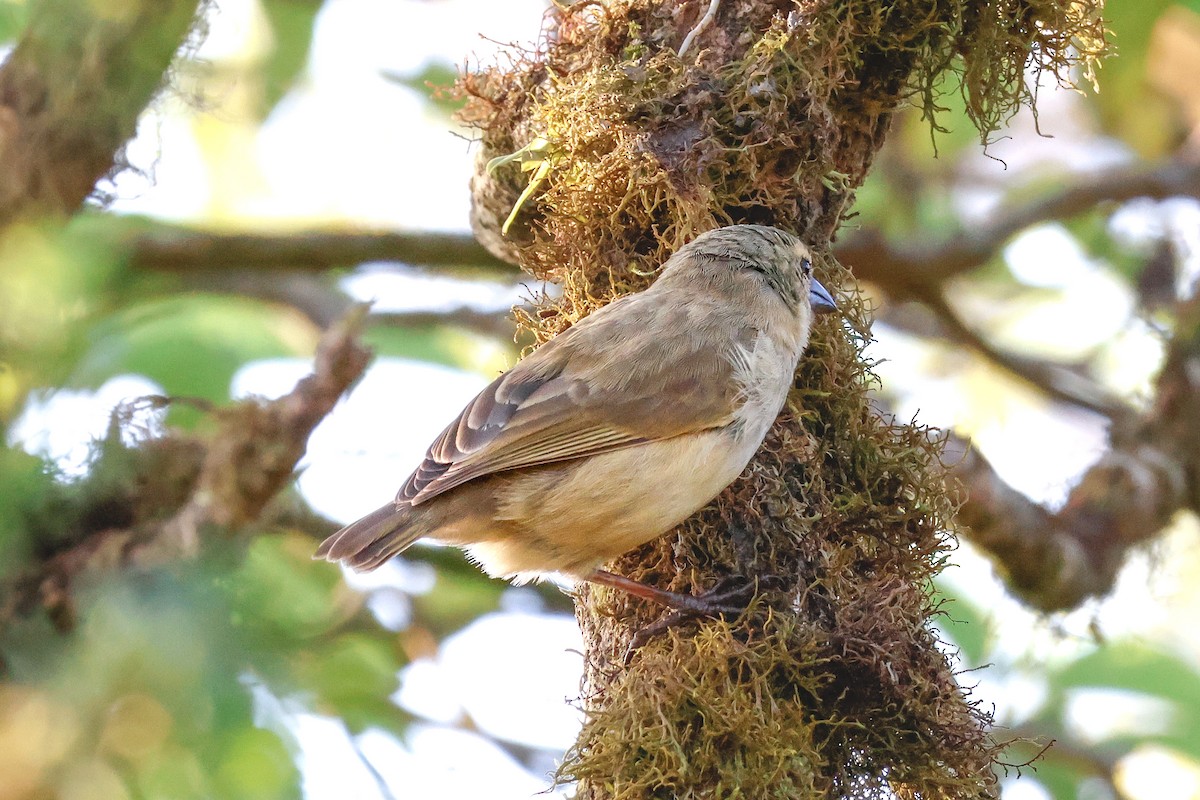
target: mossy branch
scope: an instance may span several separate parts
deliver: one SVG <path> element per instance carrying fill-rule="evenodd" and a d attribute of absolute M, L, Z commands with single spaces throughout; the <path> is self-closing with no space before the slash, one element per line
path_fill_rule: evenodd
<path fill-rule="evenodd" d="M 74 621 L 74 583 L 103 570 L 143 566 L 196 555 L 204 535 L 236 529 L 254 520 L 292 478 L 312 431 L 365 369 L 370 353 L 356 340 L 367 310 L 361 306 L 322 336 L 311 374 L 299 382 L 290 393 L 269 402 L 249 400 L 209 410 L 216 425 L 208 436 L 193 436 L 180 433 L 152 438 L 129 447 L 122 441 L 129 420 L 115 419 L 111 440 L 100 445 L 99 459 L 82 491 L 95 490 L 84 502 L 48 510 L 56 518 L 29 520 L 31 528 L 39 526 L 58 532 L 58 536 L 38 536 L 39 553 L 34 562 L 0 586 L 0 630 L 17 616 L 42 608 L 60 627 L 69 628 Z"/>
<path fill-rule="evenodd" d="M 73 213 L 120 160 L 118 151 L 134 133 L 139 115 L 164 83 L 164 75 L 194 23 L 202 0 L 128 0 L 100 3 L 83 0 L 37 0 L 31 3 L 29 22 L 18 43 L 0 69 L 0 228 L 19 218 L 47 215 L 61 217 Z"/>
<path fill-rule="evenodd" d="M 645 647 L 626 670 L 621 663 L 631 636 L 655 612 L 612 592 L 581 586 L 578 615 L 587 642 L 585 729 L 562 770 L 586 799 L 744 795 L 750 797 L 990 797 L 996 790 L 985 715 L 965 696 L 930 632 L 929 580 L 943 562 L 954 505 L 941 472 L 938 443 L 924 429 L 888 423 L 871 412 L 867 390 L 872 377 L 859 358 L 868 319 L 847 272 L 826 257 L 821 278 L 842 289 L 850 329 L 819 326 L 786 409 L 745 475 L 702 513 L 669 536 L 617 561 L 614 570 L 675 590 L 704 588 L 735 571 L 770 589 L 741 621 L 711 621 Z M 479 127 L 483 144 L 473 185 L 476 236 L 497 255 L 564 286 L 564 296 L 521 318 L 534 335 L 546 340 L 615 296 L 643 287 L 668 254 L 701 230 L 732 222 L 762 222 L 796 230 L 823 252 L 882 142 L 893 112 L 905 98 L 918 97 L 932 113 L 944 69 L 958 63 L 970 113 L 985 136 L 1028 95 L 1023 72 L 1030 61 L 1063 74 L 1079 55 L 1090 60 L 1102 39 L 1097 5 L 1047 0 L 986 7 L 973 3 L 832 1 L 812 3 L 733 1 L 679 5 L 635 0 L 574 4 L 558 13 L 544 51 L 511 54 L 513 63 L 466 78 L 466 119 Z M 482 166 L 539 138 L 556 152 L 554 167 L 509 219 L 528 183 L 514 170 L 489 173 Z M 711 25 L 699 26 L 701 17 L 716 6 Z M 508 238 L 499 235 L 501 221 L 513 221 Z"/>

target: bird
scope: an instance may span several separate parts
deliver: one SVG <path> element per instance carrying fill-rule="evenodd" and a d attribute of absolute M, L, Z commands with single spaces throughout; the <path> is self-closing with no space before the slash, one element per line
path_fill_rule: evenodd
<path fill-rule="evenodd" d="M 558 575 L 610 585 L 675 608 L 703 608 L 686 595 L 662 590 L 602 569 L 603 564 L 663 534 L 703 507 L 742 473 L 784 405 L 816 314 L 837 311 L 833 297 L 812 274 L 812 253 L 798 237 L 775 227 L 740 223 L 704 232 L 672 254 L 648 289 L 612 301 L 560 333 L 485 387 L 442 432 L 393 500 L 326 538 L 313 557 L 371 571 L 422 538 L 459 546 L 490 575 L 519 583 Z"/>

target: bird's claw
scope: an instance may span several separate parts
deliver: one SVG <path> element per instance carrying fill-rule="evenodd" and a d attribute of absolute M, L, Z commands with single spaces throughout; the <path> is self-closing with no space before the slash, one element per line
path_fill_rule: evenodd
<path fill-rule="evenodd" d="M 693 619 L 701 617 L 735 617 L 744 613 L 758 592 L 759 580 L 749 580 L 739 575 L 730 575 L 721 579 L 715 586 L 699 595 L 690 595 L 679 593 L 663 593 L 670 598 L 663 597 L 663 603 L 674 609 L 654 622 L 641 628 L 634 634 L 626 651 L 624 659 L 625 666 L 629 665 L 635 652 L 656 637 L 670 629 Z"/>

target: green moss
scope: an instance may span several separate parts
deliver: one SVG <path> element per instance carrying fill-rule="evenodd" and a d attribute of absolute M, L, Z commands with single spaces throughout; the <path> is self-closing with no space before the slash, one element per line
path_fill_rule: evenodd
<path fill-rule="evenodd" d="M 711 505 L 672 534 L 618 561 L 614 570 L 677 591 L 694 591 L 731 572 L 751 574 L 766 588 L 742 620 L 700 622 L 652 642 L 622 666 L 630 633 L 658 612 L 601 588 L 582 587 L 579 617 L 589 643 L 585 730 L 561 769 L 561 778 L 581 781 L 584 797 L 972 798 L 996 795 L 989 720 L 959 685 L 931 630 L 930 584 L 951 545 L 957 496 L 940 462 L 940 440 L 924 428 L 883 419 L 870 406 L 873 376 L 862 357 L 871 317 L 846 270 L 827 256 L 817 270 L 823 282 L 840 290 L 844 319 L 819 322 L 786 408 L 746 473 Z M 481 130 L 482 164 L 542 135 L 555 147 L 555 167 L 517 215 L 511 238 L 499 249 L 536 275 L 558 281 L 565 291 L 520 320 L 543 342 L 616 296 L 645 287 L 669 254 L 700 231 L 732 222 L 761 222 L 796 231 L 822 252 L 882 143 L 893 111 L 909 99 L 936 125 L 940 87 L 955 87 L 985 143 L 1000 123 L 1031 98 L 1026 72 L 1031 66 L 1070 81 L 1075 70 L 1088 77 L 1104 42 L 1098 2 L 1063 0 L 835 0 L 771 3 L 723 0 L 715 23 L 680 60 L 675 50 L 696 19 L 673 4 L 613 0 L 563 9 L 545 48 L 465 79 L 467 118 Z M 482 235 L 507 216 L 526 184 L 514 174 L 475 175 L 475 217 Z"/>

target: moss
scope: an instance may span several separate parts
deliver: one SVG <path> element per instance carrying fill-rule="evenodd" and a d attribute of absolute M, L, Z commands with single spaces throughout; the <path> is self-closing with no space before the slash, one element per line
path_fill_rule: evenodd
<path fill-rule="evenodd" d="M 845 318 L 819 322 L 786 408 L 746 473 L 701 513 L 667 536 L 618 561 L 614 570 L 674 590 L 693 592 L 732 572 L 751 575 L 763 590 L 754 608 L 739 620 L 695 623 L 649 644 L 622 667 L 630 635 L 659 612 L 605 589 L 582 586 L 578 615 L 588 643 L 584 731 L 561 769 L 561 778 L 581 781 L 581 797 L 846 797 L 975 798 L 996 794 L 989 720 L 957 683 L 929 623 L 936 611 L 928 589 L 953 541 L 955 498 L 939 459 L 940 441 L 929 430 L 884 419 L 871 406 L 872 375 L 862 356 L 871 320 L 848 272 L 826 255 L 818 266 L 820 279 L 840 291 Z M 1088 75 L 1104 42 L 1098 3 L 1059 0 L 801 0 L 775 3 L 722 0 L 716 20 L 680 59 L 675 51 L 706 5 L 611 0 L 577 3 L 557 13 L 544 48 L 464 79 L 466 118 L 480 129 L 482 163 L 545 137 L 555 157 L 543 184 L 519 210 L 509 239 L 495 235 L 526 185 L 517 169 L 477 174 L 473 183 L 475 225 L 484 244 L 565 290 L 520 319 L 543 342 L 618 295 L 644 288 L 670 253 L 702 230 L 734 222 L 761 222 L 796 231 L 823 253 L 885 135 L 893 111 L 907 99 L 920 105 L 935 125 L 940 86 L 959 86 L 983 141 L 1031 95 L 1024 75 L 1031 65 L 1069 80 L 1076 67 Z"/>

